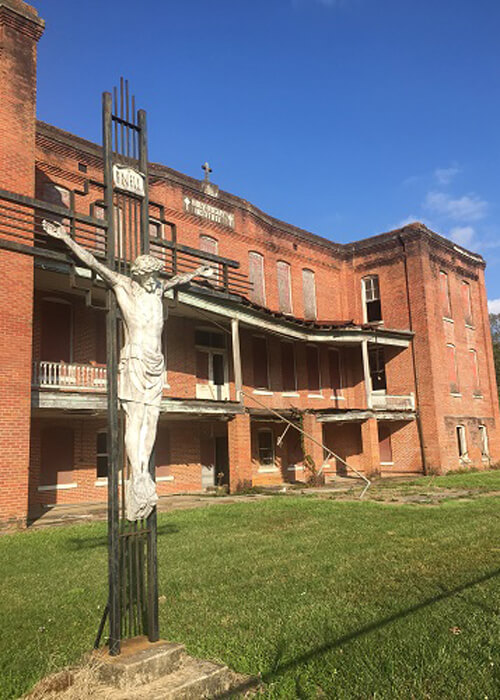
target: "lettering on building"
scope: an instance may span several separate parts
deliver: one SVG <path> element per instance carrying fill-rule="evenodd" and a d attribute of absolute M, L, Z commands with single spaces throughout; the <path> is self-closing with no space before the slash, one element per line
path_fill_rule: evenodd
<path fill-rule="evenodd" d="M 234 228 L 234 215 L 226 211 L 206 203 L 202 201 L 185 196 L 183 201 L 184 203 L 184 211 L 206 219 L 210 221 L 230 228 Z"/>
<path fill-rule="evenodd" d="M 120 189 L 136 195 L 143 196 L 145 195 L 145 176 L 140 172 L 129 167 L 120 166 L 115 164 L 113 167 L 113 180 L 114 186 Z"/>

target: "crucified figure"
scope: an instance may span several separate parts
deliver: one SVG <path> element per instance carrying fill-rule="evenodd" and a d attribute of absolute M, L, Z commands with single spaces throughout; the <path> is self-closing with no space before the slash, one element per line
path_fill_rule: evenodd
<path fill-rule="evenodd" d="M 131 266 L 132 278 L 114 271 L 100 262 L 87 250 L 75 242 L 60 223 L 43 220 L 43 228 L 47 234 L 63 241 L 74 254 L 91 269 L 96 272 L 113 291 L 122 314 L 124 331 L 124 344 L 121 350 L 118 368 L 118 397 L 125 414 L 125 449 L 131 469 L 131 477 L 126 486 L 126 516 L 129 521 L 134 521 L 148 516 L 157 502 L 156 486 L 149 472 L 149 461 L 155 443 L 164 379 L 165 364 L 161 346 L 162 331 L 165 317 L 162 298 L 168 290 L 188 283 L 197 276 L 209 277 L 214 274 L 214 267 L 201 266 L 192 272 L 173 277 L 165 282 L 160 279 L 159 273 L 163 268 L 163 263 L 151 255 L 140 255 Z"/>

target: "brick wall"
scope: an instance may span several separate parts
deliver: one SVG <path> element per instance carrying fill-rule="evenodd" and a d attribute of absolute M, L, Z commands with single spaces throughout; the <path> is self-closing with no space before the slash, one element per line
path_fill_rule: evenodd
<path fill-rule="evenodd" d="M 0 249 L 0 367 L 0 392 L 2 407 L 0 418 L 0 521 L 22 521 L 26 518 L 28 505 L 28 475 L 31 391 L 31 359 L 33 280 L 33 258 Z M 0 2 L 0 159 L 1 187 L 28 196 L 34 196 L 35 113 L 36 105 L 36 45 L 44 26 L 32 7 L 20 1 Z"/>

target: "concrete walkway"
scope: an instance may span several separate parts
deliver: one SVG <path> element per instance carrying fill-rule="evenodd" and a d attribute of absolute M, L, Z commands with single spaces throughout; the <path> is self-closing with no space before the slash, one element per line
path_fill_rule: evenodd
<path fill-rule="evenodd" d="M 34 529 L 52 526 L 86 522 L 103 521 L 107 520 L 107 502 L 102 503 L 62 504 L 51 506 L 37 519 L 31 523 L 30 528 Z M 273 496 L 270 492 L 235 495 L 195 494 L 184 494 L 161 496 L 157 507 L 159 513 L 179 510 L 208 507 L 269 499 Z M 352 488 L 357 488 L 362 482 L 349 478 L 338 478 L 335 483 L 327 486 L 315 488 L 301 488 L 285 486 L 272 489 L 274 493 L 282 491 L 290 495 L 324 495 L 348 491 Z"/>

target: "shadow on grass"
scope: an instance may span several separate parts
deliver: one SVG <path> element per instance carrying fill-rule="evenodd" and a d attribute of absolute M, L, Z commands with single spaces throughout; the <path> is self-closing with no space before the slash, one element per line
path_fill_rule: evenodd
<path fill-rule="evenodd" d="M 331 650 L 341 647 L 352 641 L 407 617 L 434 604 L 450 598 L 496 577 L 500 574 L 500 567 L 483 576 L 450 590 L 445 590 L 441 593 L 409 608 L 372 623 L 307 652 L 285 663 L 279 664 L 284 652 L 282 643 L 278 643 L 277 650 L 272 665 L 271 670 L 263 674 L 262 679 L 266 684 L 273 681 L 276 677 L 297 666 L 312 660 Z M 464 601 L 470 604 L 475 604 L 467 598 L 463 597 Z"/>
<path fill-rule="evenodd" d="M 78 551 L 88 549 L 92 549 L 104 547 L 107 547 L 108 541 L 107 534 L 94 537 L 73 537 L 68 539 L 67 544 L 67 548 L 72 551 Z M 160 536 L 173 534 L 179 532 L 179 528 L 175 525 L 169 524 L 163 524 L 158 527 L 157 533 L 159 538 Z"/>

